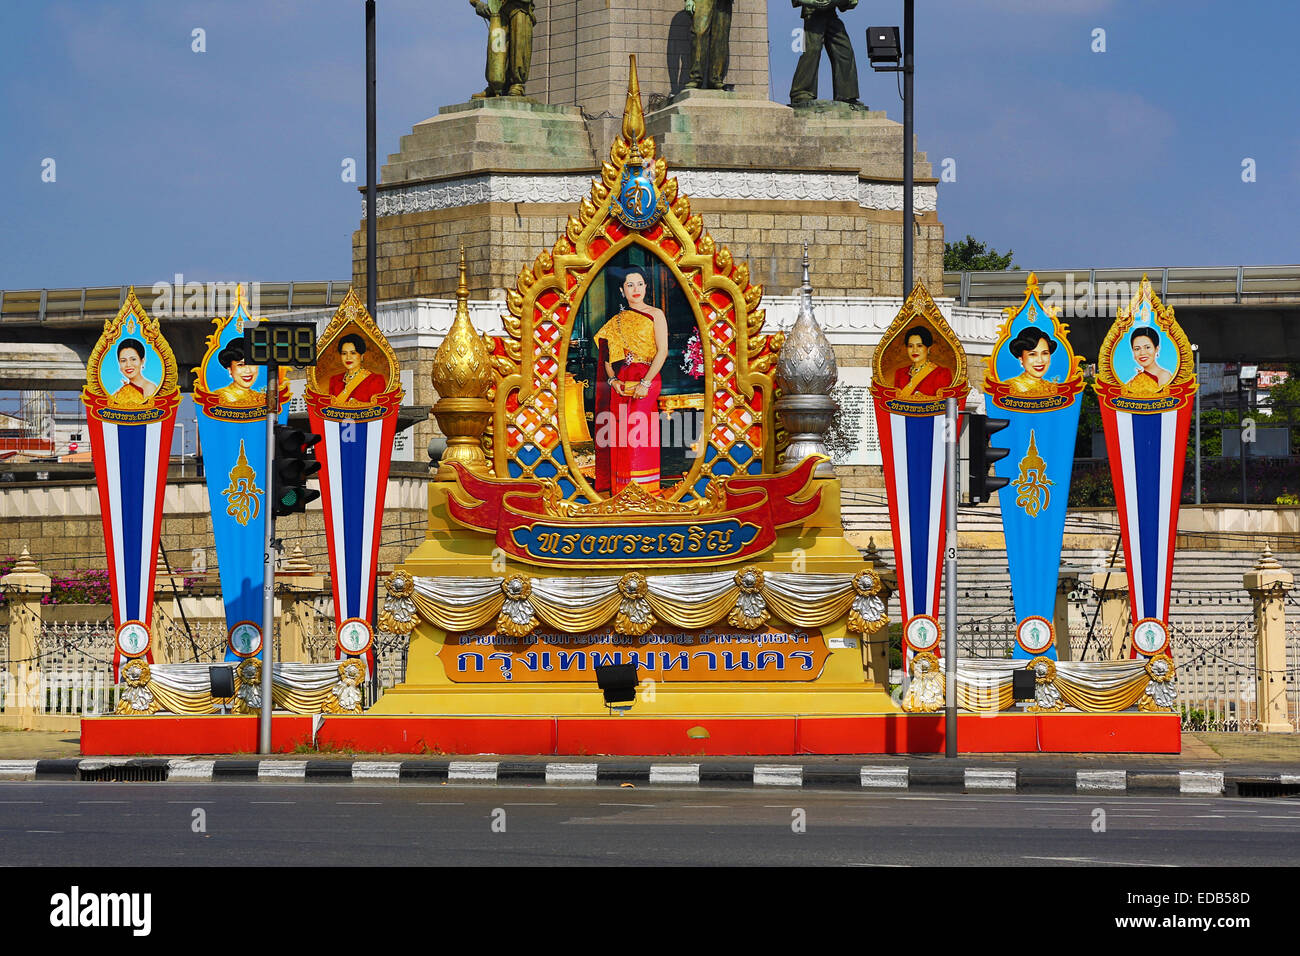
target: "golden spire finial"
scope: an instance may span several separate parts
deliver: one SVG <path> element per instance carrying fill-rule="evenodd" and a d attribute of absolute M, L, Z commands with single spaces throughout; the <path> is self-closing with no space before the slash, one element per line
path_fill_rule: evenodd
<path fill-rule="evenodd" d="M 432 411 L 448 442 L 436 476 L 437 480 L 449 480 L 456 477 L 450 463 L 457 462 L 475 473 L 486 474 L 489 469 L 481 444 L 491 413 L 491 405 L 486 398 L 491 382 L 491 362 L 489 350 L 482 337 L 473 328 L 468 307 L 469 290 L 467 286 L 465 252 L 461 244 L 455 316 L 447 333 L 434 355 L 431 376 L 432 382 L 440 397 Z"/>
<path fill-rule="evenodd" d="M 630 71 L 627 100 L 622 126 L 622 136 L 629 146 L 635 146 L 645 135 L 645 123 L 641 100 L 635 54 L 630 54 Z"/>

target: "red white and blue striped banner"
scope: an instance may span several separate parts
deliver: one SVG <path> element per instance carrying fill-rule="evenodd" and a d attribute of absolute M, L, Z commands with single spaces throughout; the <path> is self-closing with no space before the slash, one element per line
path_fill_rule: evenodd
<path fill-rule="evenodd" d="M 82 392 L 102 518 L 115 631 L 113 662 L 115 681 L 124 658 L 141 657 L 153 662 L 151 631 L 155 577 L 171 444 L 179 397 L 176 361 L 156 322 L 147 315 L 132 289 L 117 316 L 108 322 L 87 363 L 87 383 Z"/>
<path fill-rule="evenodd" d="M 946 529 L 945 500 L 945 415 L 914 417 L 891 412 L 880 398 L 876 398 L 875 407 L 888 498 L 902 618 L 904 622 L 919 614 L 938 616 L 942 573 L 942 543 Z"/>
<path fill-rule="evenodd" d="M 377 567 L 387 485 L 396 428 L 398 390 L 384 416 L 366 422 L 336 416 L 339 410 L 323 407 L 318 395 L 308 395 L 310 429 L 324 439 L 317 447 L 321 464 L 320 483 L 337 625 L 352 620 L 371 621 L 375 598 Z M 373 667 L 373 645 L 366 653 L 367 664 Z M 336 657 L 348 656 L 338 647 Z"/>
<path fill-rule="evenodd" d="M 1155 619 L 1167 623 L 1187 437 L 1192 413 L 1191 404 L 1155 414 L 1137 414 L 1114 410 L 1103 404 L 1101 410 L 1125 553 L 1133 620 Z"/>

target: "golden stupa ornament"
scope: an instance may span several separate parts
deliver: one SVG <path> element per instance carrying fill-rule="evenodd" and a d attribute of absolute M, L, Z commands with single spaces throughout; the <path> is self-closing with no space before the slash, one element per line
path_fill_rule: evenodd
<path fill-rule="evenodd" d="M 447 446 L 436 474 L 435 480 L 455 480 L 453 463 L 460 464 L 470 471 L 482 475 L 489 474 L 489 466 L 483 448 L 482 440 L 492 415 L 492 405 L 487 397 L 493 378 L 489 351 L 482 337 L 474 329 L 469 316 L 464 245 L 461 245 L 456 313 L 451 326 L 434 356 L 431 379 L 440 396 L 433 408 L 433 414 L 447 439 Z"/>

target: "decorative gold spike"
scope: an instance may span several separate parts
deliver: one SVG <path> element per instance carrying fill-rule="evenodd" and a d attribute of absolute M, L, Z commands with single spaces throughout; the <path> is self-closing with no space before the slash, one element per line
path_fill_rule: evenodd
<path fill-rule="evenodd" d="M 491 404 L 486 397 L 493 378 L 490 354 L 483 339 L 474 329 L 469 316 L 468 303 L 469 293 L 466 278 L 465 250 L 461 244 L 456 313 L 451 326 L 434 356 L 431 379 L 440 397 L 433 409 L 433 414 L 447 439 L 447 447 L 436 475 L 436 480 L 453 480 L 455 476 L 451 463 L 459 463 L 474 473 L 487 475 L 488 463 L 482 449 L 482 438 L 491 415 Z"/>
<path fill-rule="evenodd" d="M 627 100 L 622 125 L 622 136 L 629 146 L 637 144 L 645 135 L 645 123 L 640 94 L 636 60 L 636 54 L 631 54 L 630 59 L 630 71 Z"/>

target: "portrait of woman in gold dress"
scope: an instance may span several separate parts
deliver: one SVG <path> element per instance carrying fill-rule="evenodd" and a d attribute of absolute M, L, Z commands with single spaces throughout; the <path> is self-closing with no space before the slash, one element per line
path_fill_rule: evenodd
<path fill-rule="evenodd" d="M 123 383 L 112 395 L 110 399 L 111 404 L 121 407 L 141 407 L 149 404 L 159 389 L 159 385 L 145 377 L 144 372 L 146 346 L 135 338 L 126 338 L 121 341 L 117 348 L 118 364 Z"/>
<path fill-rule="evenodd" d="M 235 338 L 218 354 L 218 362 L 228 371 L 232 383 L 216 391 L 219 406 L 234 408 L 256 407 L 265 403 L 265 392 L 253 388 L 259 372 L 259 366 L 247 364 L 243 338 Z"/>
<path fill-rule="evenodd" d="M 1175 374 L 1159 364 L 1159 353 L 1161 345 L 1161 335 L 1154 327 L 1142 326 L 1132 332 L 1129 339 L 1133 360 L 1140 370 L 1122 386 L 1121 395 L 1132 398 L 1152 398 L 1165 394 Z"/>
<path fill-rule="evenodd" d="M 1056 387 L 1044 379 L 1051 365 L 1051 357 L 1059 344 L 1038 328 L 1030 326 L 1021 330 L 1008 345 L 1008 350 L 1021 364 L 1023 371 L 1007 383 L 1010 390 L 1009 394 L 1024 397 L 1046 397 L 1056 394 Z"/>
<path fill-rule="evenodd" d="M 659 394 L 662 386 L 660 372 L 668 356 L 668 325 L 664 311 L 645 302 L 648 282 L 646 273 L 639 265 L 626 269 L 621 289 L 621 306 L 592 337 L 599 350 L 601 373 L 608 388 L 597 388 L 596 425 L 596 491 L 603 492 L 608 474 L 608 492 L 614 496 L 631 483 L 653 494 L 660 490 Z"/>

